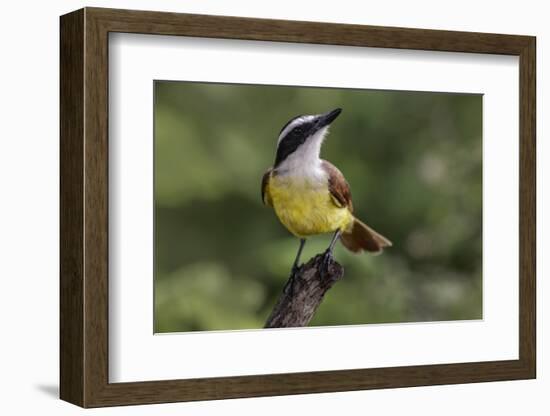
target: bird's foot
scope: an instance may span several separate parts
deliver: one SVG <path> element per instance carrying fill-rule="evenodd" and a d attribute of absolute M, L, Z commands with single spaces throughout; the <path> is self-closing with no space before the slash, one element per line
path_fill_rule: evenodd
<path fill-rule="evenodd" d="M 299 272 L 302 266 L 298 266 L 297 264 L 294 264 L 291 270 L 290 276 L 286 284 L 283 289 L 283 293 L 286 294 L 290 292 L 292 293 L 297 273 Z"/>
<path fill-rule="evenodd" d="M 291 270 L 291 277 L 294 278 L 295 276 L 300 270 L 302 266 L 303 265 L 294 264 Z"/>
<path fill-rule="evenodd" d="M 329 268 L 334 262 L 334 260 L 333 255 L 331 250 L 327 249 L 324 253 L 322 259 L 320 267 L 320 273 L 323 278 L 329 274 Z"/>

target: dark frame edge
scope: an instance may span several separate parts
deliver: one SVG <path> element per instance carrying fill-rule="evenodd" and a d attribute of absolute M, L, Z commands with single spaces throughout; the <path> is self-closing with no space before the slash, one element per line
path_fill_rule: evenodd
<path fill-rule="evenodd" d="M 83 306 L 85 301 L 83 280 L 84 236 L 83 222 L 84 216 L 83 208 L 84 188 L 83 178 L 84 166 L 83 146 L 84 134 L 84 36 L 85 10 L 81 9 L 60 17 L 60 335 L 60 399 L 81 406 L 85 406 L 84 387 L 84 378 L 85 372 L 84 353 L 85 347 Z"/>
<path fill-rule="evenodd" d="M 112 32 L 199 37 L 229 39 L 321 44 L 344 46 L 374 47 L 399 49 L 434 50 L 445 52 L 458 52 L 511 55 L 519 55 L 534 37 L 526 35 L 499 34 L 495 33 L 413 28 L 341 23 L 333 23 L 216 15 L 194 14 L 94 7 L 86 7 L 85 12 L 90 21 L 95 21 L 105 30 Z"/>
<path fill-rule="evenodd" d="M 533 378 L 529 367 L 520 360 L 425 365 L 381 368 L 342 370 L 304 373 L 289 373 L 213 378 L 110 383 L 89 403 L 88 407 L 122 406 L 230 399 L 328 393 L 393 388 L 421 387 L 426 386 L 521 380 Z"/>
<path fill-rule="evenodd" d="M 520 360 L 526 368 L 526 378 L 536 379 L 536 234 L 536 37 L 528 36 L 524 47 L 519 54 L 520 86 L 519 106 L 520 122 L 520 141 L 519 145 L 520 159 L 520 187 L 519 191 L 520 199 L 519 213 L 520 221 L 520 246 L 519 273 L 520 277 L 519 298 L 520 311 L 519 322 L 519 336 L 520 340 L 519 351 Z"/>

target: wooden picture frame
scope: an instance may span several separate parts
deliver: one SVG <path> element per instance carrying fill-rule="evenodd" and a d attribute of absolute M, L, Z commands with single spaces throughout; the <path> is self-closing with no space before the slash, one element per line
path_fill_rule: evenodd
<path fill-rule="evenodd" d="M 535 126 L 535 37 L 507 35 L 336 24 L 92 8 L 86 8 L 62 16 L 60 20 L 61 40 L 60 58 L 61 72 L 60 110 L 61 160 L 60 377 L 60 395 L 62 399 L 83 407 L 91 407 L 344 391 L 536 378 L 535 291 Z M 519 56 L 520 76 L 520 181 L 519 360 L 514 360 L 280 374 L 122 383 L 110 383 L 108 377 L 108 171 L 108 35 L 114 32 L 339 45 L 509 55 Z"/>

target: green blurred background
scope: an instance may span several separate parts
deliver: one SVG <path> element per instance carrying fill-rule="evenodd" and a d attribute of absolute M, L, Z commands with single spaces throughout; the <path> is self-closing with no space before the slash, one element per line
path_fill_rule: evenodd
<path fill-rule="evenodd" d="M 394 246 L 379 256 L 353 255 L 338 244 L 334 257 L 345 267 L 345 278 L 329 291 L 312 321 L 311 326 L 479 319 L 482 313 L 482 95 L 198 83 L 155 81 L 155 332 L 169 332 L 261 328 L 286 282 L 299 242 L 284 229 L 270 207 L 263 206 L 259 192 L 262 173 L 273 164 L 278 133 L 287 120 L 299 114 L 317 114 L 338 107 L 344 108 L 323 147 L 322 156 L 339 167 L 351 185 L 356 216 L 393 241 Z M 302 257 L 303 262 L 328 246 L 330 235 L 309 238 Z"/>

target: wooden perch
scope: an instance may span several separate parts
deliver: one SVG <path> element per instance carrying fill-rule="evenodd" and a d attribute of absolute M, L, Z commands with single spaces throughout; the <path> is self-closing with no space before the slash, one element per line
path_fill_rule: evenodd
<path fill-rule="evenodd" d="M 332 260 L 328 265 L 328 269 L 325 274 L 321 273 L 322 268 L 323 254 L 318 254 L 297 270 L 294 276 L 290 276 L 285 288 L 265 324 L 265 328 L 303 327 L 308 325 L 314 315 L 326 292 L 339 280 L 343 278 L 344 270 L 340 264 Z"/>

